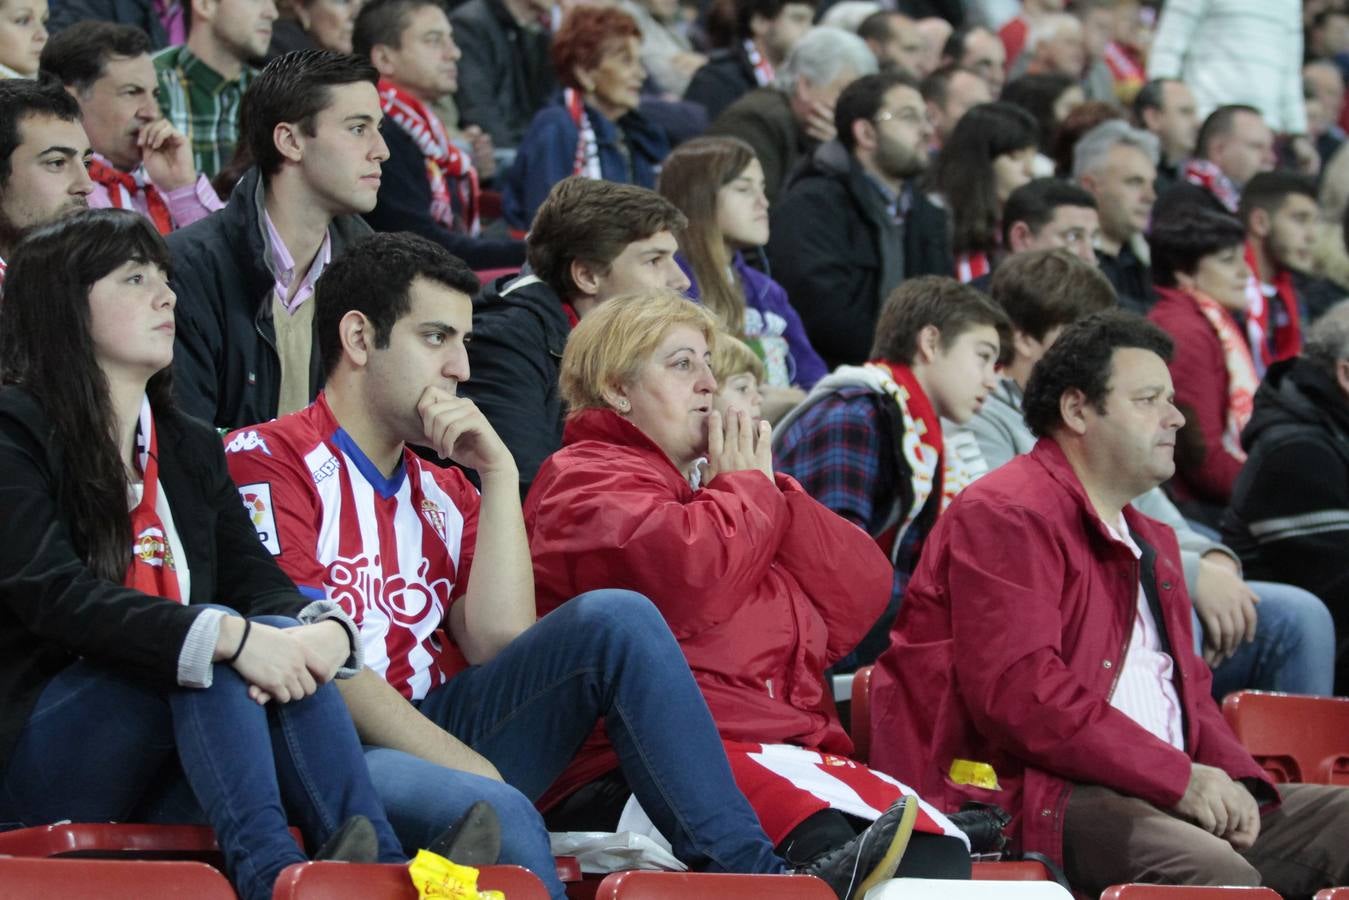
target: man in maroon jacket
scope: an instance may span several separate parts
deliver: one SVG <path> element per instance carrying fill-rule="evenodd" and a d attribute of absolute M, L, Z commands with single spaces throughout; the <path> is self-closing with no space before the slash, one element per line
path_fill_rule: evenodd
<path fill-rule="evenodd" d="M 1309 896 L 1320 887 L 1349 883 L 1349 791 L 1325 785 L 1284 785 L 1276 790 L 1225 724 L 1210 695 L 1210 673 L 1192 651 L 1190 607 L 1174 535 L 1128 506 L 1131 499 L 1172 476 L 1175 435 L 1182 424 L 1166 363 L 1173 345 L 1155 325 L 1113 310 L 1069 326 L 1029 377 L 1024 406 L 1027 423 L 1040 439 L 1035 449 L 965 489 L 939 520 L 910 584 L 886 654 L 879 661 L 873 683 L 873 763 L 954 809 L 967 799 L 997 803 L 1012 812 L 1014 845 L 1061 862 L 1075 887 L 1094 895 L 1110 884 L 1133 881 L 1239 885 L 1269 884 L 1287 896 Z"/>

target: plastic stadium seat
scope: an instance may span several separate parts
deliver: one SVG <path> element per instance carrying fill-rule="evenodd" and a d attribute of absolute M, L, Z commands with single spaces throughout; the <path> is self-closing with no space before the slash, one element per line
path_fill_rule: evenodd
<path fill-rule="evenodd" d="M 180 859 L 220 862 L 221 854 L 212 829 L 206 826 L 96 823 L 64 823 L 0 832 L 0 854 L 27 857 L 71 857 Z M 297 828 L 291 828 L 291 835 L 303 850 L 303 840 Z"/>
<path fill-rule="evenodd" d="M 854 744 L 853 759 L 864 763 L 868 761 L 871 736 L 869 705 L 871 681 L 874 666 L 863 666 L 856 671 L 853 678 L 850 711 L 851 736 Z"/>
<path fill-rule="evenodd" d="M 973 862 L 971 879 L 977 881 L 1052 881 L 1053 877 L 1042 863 L 1032 860 L 1024 861 Z"/>
<path fill-rule="evenodd" d="M 171 862 L 135 860 L 96 860 L 0 857 L 0 900 L 32 900 L 36 898 L 97 897 L 104 900 L 237 900 L 233 888 L 220 872 L 205 863 L 183 861 Z"/>
<path fill-rule="evenodd" d="M 1349 887 L 1324 888 L 1315 895 L 1314 900 L 1349 900 Z"/>
<path fill-rule="evenodd" d="M 1270 888 L 1262 887 L 1180 886 L 1170 886 L 1146 884 L 1127 884 L 1110 887 L 1101 894 L 1100 900 L 1282 900 L 1279 894 Z"/>
<path fill-rule="evenodd" d="M 394 865 L 311 862 L 288 866 L 278 878 L 273 895 L 274 900 L 349 900 L 354 897 L 363 900 L 417 900 L 418 895 L 405 866 Z M 481 867 L 478 883 L 479 889 L 500 891 L 512 900 L 549 900 L 544 884 L 531 873 L 518 866 L 499 866 Z"/>
<path fill-rule="evenodd" d="M 629 871 L 608 875 L 599 886 L 595 900 L 690 900 L 694 898 L 716 898 L 720 900 L 836 900 L 834 893 L 824 881 L 813 877 L 800 875 L 760 875 Z"/>
<path fill-rule="evenodd" d="M 520 271 L 518 267 L 508 267 L 506 268 L 500 268 L 480 270 L 475 271 L 474 273 L 484 287 L 492 283 L 500 277 L 517 275 Z"/>
<path fill-rule="evenodd" d="M 1224 717 L 1242 743 L 1275 781 L 1349 785 L 1349 699 L 1341 698 L 1300 696 L 1268 692 L 1242 691 L 1226 696 L 1223 704 Z"/>

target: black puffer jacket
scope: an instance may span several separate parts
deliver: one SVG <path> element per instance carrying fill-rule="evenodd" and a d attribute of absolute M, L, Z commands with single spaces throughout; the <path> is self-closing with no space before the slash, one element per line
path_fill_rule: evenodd
<path fill-rule="evenodd" d="M 1284 582 L 1302 587 L 1322 598 L 1334 617 L 1338 636 L 1337 694 L 1349 687 L 1349 568 L 1344 564 L 1349 543 L 1349 399 L 1332 377 L 1301 357 L 1272 364 L 1256 394 L 1253 415 L 1241 437 L 1249 455 L 1235 483 L 1230 506 L 1222 520 L 1224 542 L 1241 556 L 1246 579 Z"/>
<path fill-rule="evenodd" d="M 459 386 L 459 393 L 474 400 L 512 453 L 519 469 L 522 498 L 526 494 L 541 464 L 549 455 L 561 448 L 564 411 L 557 383 L 561 359 L 571 327 L 559 298 L 551 288 L 532 274 L 502 279 L 486 287 L 475 305 L 473 341 L 469 344 L 470 379 Z"/>
<path fill-rule="evenodd" d="M 245 172 L 225 208 L 166 237 L 174 268 L 171 286 L 177 295 L 174 370 L 175 399 L 182 410 L 219 428 L 232 429 L 273 419 L 277 414 L 282 371 L 269 302 L 275 281 L 267 265 L 257 168 Z M 333 260 L 352 244 L 372 231 L 358 215 L 337 217 L 329 227 Z M 314 399 L 323 383 L 316 341 L 311 356 L 309 399 Z"/>

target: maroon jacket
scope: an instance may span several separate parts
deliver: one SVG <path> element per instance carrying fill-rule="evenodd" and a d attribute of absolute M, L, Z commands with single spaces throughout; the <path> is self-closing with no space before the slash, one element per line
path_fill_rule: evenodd
<path fill-rule="evenodd" d="M 1192 650 L 1191 609 L 1174 532 L 1126 506 L 1125 517 L 1133 539 L 1144 550 L 1141 561 L 1108 534 L 1059 445 L 1044 438 L 1034 448 L 963 491 L 939 519 L 909 586 L 887 650 L 876 666 L 872 689 L 873 767 L 892 774 L 951 811 L 967 800 L 996 803 L 1014 814 L 1011 832 L 1016 849 L 1039 851 L 1062 863 L 1063 816 L 1073 782 L 1100 784 L 1169 809 L 1180 800 L 1188 783 L 1191 760 L 1221 768 L 1234 778 L 1244 778 L 1260 800 L 1277 800 L 1273 787 L 1224 722 L 1211 694 L 1211 673 Z M 1109 705 L 1136 616 L 1140 577 L 1176 665 L 1176 686 L 1183 707 L 1186 751 L 1176 750 Z M 996 772 L 997 789 L 955 783 L 948 775 L 955 758 L 988 764 Z"/>
<path fill-rule="evenodd" d="M 1225 449 L 1222 442 L 1228 407 L 1228 376 L 1221 343 L 1212 325 L 1189 294 L 1179 289 L 1157 287 L 1158 301 L 1147 316 L 1171 337 L 1177 349 L 1168 365 L 1176 393 L 1176 403 L 1188 421 L 1178 436 L 1176 455 L 1177 470 L 1168 487 L 1180 501 L 1197 500 L 1224 508 L 1229 503 L 1232 489 L 1243 462 Z"/>

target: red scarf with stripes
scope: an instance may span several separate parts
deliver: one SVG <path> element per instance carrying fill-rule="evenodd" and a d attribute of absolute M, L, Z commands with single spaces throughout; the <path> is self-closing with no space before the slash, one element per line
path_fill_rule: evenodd
<path fill-rule="evenodd" d="M 431 109 L 398 85 L 386 79 L 381 79 L 378 86 L 382 111 L 412 139 L 424 157 L 432 195 L 431 215 L 434 219 L 448 229 L 476 235 L 480 232 L 480 191 L 478 175 L 469 156 L 451 142 L 442 122 Z M 456 220 L 452 189 L 457 197 L 462 219 Z M 463 227 L 455 225 L 459 220 Z"/>
<path fill-rule="evenodd" d="M 120 209 L 135 209 L 132 200 L 137 193 L 144 192 L 149 216 L 161 235 L 168 235 L 174 228 L 167 204 L 156 187 L 147 180 L 142 183 L 131 173 L 125 172 L 95 157 L 90 161 L 88 172 L 91 179 L 105 188 L 113 206 Z"/>
<path fill-rule="evenodd" d="M 1302 347 L 1300 312 L 1291 272 L 1280 267 L 1275 277 L 1274 287 L 1287 315 L 1281 322 L 1274 320 L 1268 299 L 1264 294 L 1253 247 L 1248 240 L 1245 249 L 1245 259 L 1250 272 L 1246 291 L 1248 302 L 1246 317 L 1247 335 L 1257 372 L 1261 377 L 1271 363 L 1298 356 Z"/>
<path fill-rule="evenodd" d="M 175 560 L 157 505 L 160 495 L 160 485 L 158 477 L 157 439 L 148 399 L 144 399 L 142 406 L 137 444 L 137 457 L 143 480 L 143 493 L 140 501 L 130 513 L 131 529 L 133 537 L 130 561 L 122 584 L 139 592 L 183 603 Z"/>

